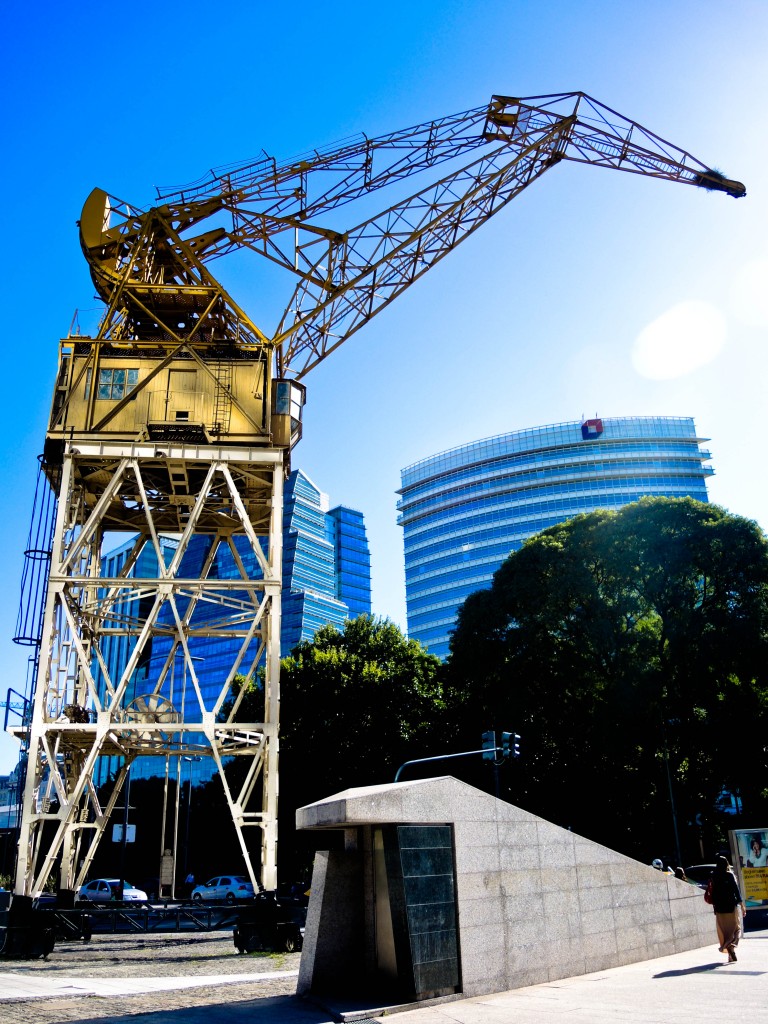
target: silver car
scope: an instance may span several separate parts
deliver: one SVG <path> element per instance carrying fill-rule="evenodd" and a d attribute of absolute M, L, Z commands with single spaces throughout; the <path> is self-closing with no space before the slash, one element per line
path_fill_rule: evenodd
<path fill-rule="evenodd" d="M 247 877 L 237 875 L 215 876 L 206 883 L 196 886 L 192 891 L 191 898 L 195 901 L 225 901 L 229 903 L 234 903 L 240 900 L 253 899 L 255 894 L 253 885 Z"/>

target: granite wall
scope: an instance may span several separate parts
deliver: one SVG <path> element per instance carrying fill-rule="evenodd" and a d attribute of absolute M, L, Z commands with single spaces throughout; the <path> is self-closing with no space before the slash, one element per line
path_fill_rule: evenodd
<path fill-rule="evenodd" d="M 299 979 L 299 992 L 331 992 L 348 985 L 351 973 L 363 986 L 375 983 L 376 961 L 371 831 L 374 825 L 389 823 L 452 824 L 454 837 L 462 994 L 473 996 L 569 977 L 704 946 L 715 942 L 714 916 L 698 888 L 606 848 L 449 777 L 348 790 L 297 811 L 298 829 L 345 829 L 346 852 L 317 858 Z"/>

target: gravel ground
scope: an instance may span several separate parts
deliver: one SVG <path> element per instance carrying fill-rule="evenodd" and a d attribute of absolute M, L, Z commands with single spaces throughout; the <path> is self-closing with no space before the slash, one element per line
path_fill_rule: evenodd
<path fill-rule="evenodd" d="M 48 960 L 0 960 L 0 1024 L 58 1024 L 62 1022 L 112 1019 L 118 1017 L 266 998 L 294 995 L 296 986 L 296 977 L 258 980 L 266 972 L 298 970 L 301 953 L 238 955 L 230 932 L 193 935 L 161 934 L 121 935 L 97 935 L 89 942 L 58 942 Z M 22 975 L 37 972 L 49 978 L 90 978 L 194 977 L 253 974 L 253 982 L 241 982 L 114 997 L 86 996 L 43 998 L 2 1001 L 2 974 Z"/>

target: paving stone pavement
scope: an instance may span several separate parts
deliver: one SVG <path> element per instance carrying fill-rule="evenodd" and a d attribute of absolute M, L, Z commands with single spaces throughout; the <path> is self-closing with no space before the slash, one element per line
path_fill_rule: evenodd
<path fill-rule="evenodd" d="M 202 935 L 97 936 L 89 943 L 60 943 L 47 961 L 0 961 L 0 1024 L 61 1024 L 74 1021 L 104 1024 L 330 1024 L 337 1017 L 294 996 L 300 954 L 238 956 L 228 932 Z M 768 1024 L 768 930 L 747 933 L 739 946 L 739 963 L 726 966 L 714 943 L 708 947 L 587 975 L 492 995 L 423 1006 L 397 1016 L 398 1024 L 626 1024 L 718 1024 L 731 1019 Z M 101 986 L 102 995 L 63 995 L 57 983 Z M 13 979 L 21 977 L 38 996 L 19 998 L 9 996 Z M 142 989 L 155 984 L 161 988 L 129 995 L 119 993 L 135 979 Z M 161 987 L 167 983 L 195 987 L 169 989 Z M 58 993 L 48 998 L 39 996 L 47 989 Z M 391 1017 L 374 1018 L 381 1024 Z M 338 1005 L 336 1011 L 354 1009 Z"/>
<path fill-rule="evenodd" d="M 48 960 L 0 960 L 0 1024 L 56 1024 L 60 1022 L 124 1018 L 167 1011 L 178 1011 L 183 1022 L 192 1022 L 191 1009 L 253 1000 L 292 996 L 295 991 L 300 954 L 237 954 L 230 932 L 192 935 L 187 934 L 97 935 L 89 942 L 58 942 Z M 34 995 L 18 996 L 19 992 L 35 991 Z"/>

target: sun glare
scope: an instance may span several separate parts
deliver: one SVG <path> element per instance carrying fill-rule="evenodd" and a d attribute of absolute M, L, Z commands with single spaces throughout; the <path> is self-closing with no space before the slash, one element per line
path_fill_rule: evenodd
<path fill-rule="evenodd" d="M 732 286 L 730 298 L 734 315 L 747 326 L 758 327 L 768 326 L 768 260 L 755 260 L 744 265 Z"/>
<path fill-rule="evenodd" d="M 683 376 L 712 361 L 723 348 L 726 337 L 726 325 L 724 317 L 716 307 L 709 303 L 701 301 L 687 301 L 675 305 L 645 327 L 636 338 L 632 353 L 633 366 L 639 374 L 650 379 L 667 380 Z"/>

